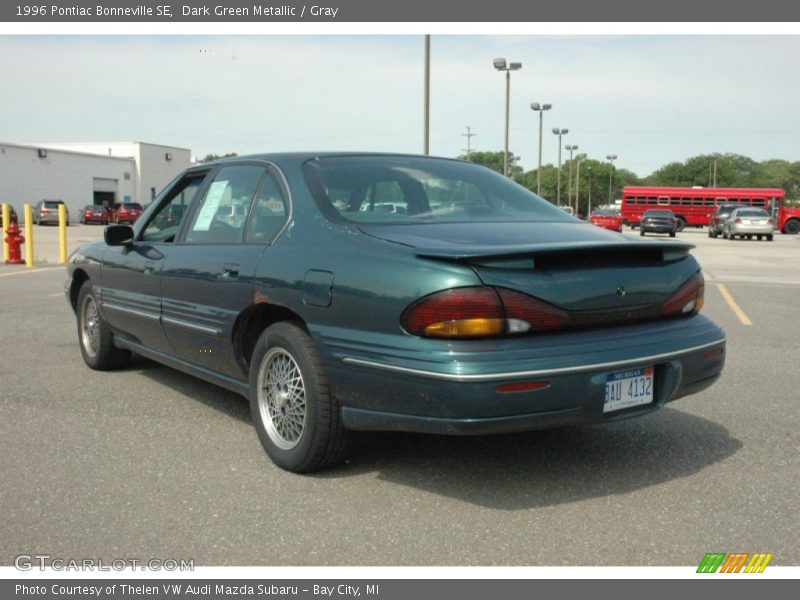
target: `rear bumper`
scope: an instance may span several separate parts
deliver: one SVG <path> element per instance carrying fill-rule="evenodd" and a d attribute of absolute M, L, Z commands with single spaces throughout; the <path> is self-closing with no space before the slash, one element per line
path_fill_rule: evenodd
<path fill-rule="evenodd" d="M 471 356 L 456 352 L 449 366 L 433 362 L 411 366 L 414 362 L 360 357 L 335 351 L 327 368 L 332 391 L 341 399 L 344 426 L 357 430 L 391 430 L 462 435 L 497 433 L 539 429 L 574 423 L 600 423 L 647 414 L 678 398 L 701 391 L 715 382 L 725 364 L 725 333 L 704 317 L 696 316 L 683 322 L 693 321 L 703 329 L 692 336 L 672 340 L 672 350 L 664 339 L 682 329 L 671 323 L 645 345 L 636 335 L 653 328 L 647 324 L 623 328 L 634 337 L 620 337 L 621 329 L 561 335 L 561 345 L 551 343 L 556 336 L 528 338 L 528 352 L 515 341 L 514 347 L 478 350 Z M 617 371 L 646 366 L 654 366 L 654 401 L 646 405 L 609 413 L 603 412 L 607 376 Z M 548 383 L 542 390 L 514 392 L 498 391 L 498 384 L 534 381 Z"/>
<path fill-rule="evenodd" d="M 767 235 L 771 234 L 775 231 L 771 225 L 747 225 L 741 224 L 737 225 L 731 226 L 730 233 L 736 235 Z"/>
<path fill-rule="evenodd" d="M 677 226 L 670 225 L 650 224 L 640 224 L 640 228 L 646 232 L 661 233 L 669 233 L 677 231 Z"/>

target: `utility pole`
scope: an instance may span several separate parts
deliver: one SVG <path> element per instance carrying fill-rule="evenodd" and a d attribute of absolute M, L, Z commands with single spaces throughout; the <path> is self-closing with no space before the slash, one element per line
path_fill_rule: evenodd
<path fill-rule="evenodd" d="M 467 147 L 464 151 L 466 152 L 467 161 L 470 161 L 471 151 L 471 137 L 478 135 L 471 132 L 471 126 L 466 126 L 467 133 L 461 133 L 462 136 L 466 137 L 467 141 Z"/>
<path fill-rule="evenodd" d="M 424 38 L 424 110 L 424 154 L 429 156 L 430 110 L 430 35 L 425 35 Z"/>

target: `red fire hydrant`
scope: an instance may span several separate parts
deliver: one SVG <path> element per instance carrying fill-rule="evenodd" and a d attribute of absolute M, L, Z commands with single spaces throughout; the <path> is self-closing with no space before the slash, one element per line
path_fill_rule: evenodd
<path fill-rule="evenodd" d="M 4 242 L 8 243 L 8 260 L 5 261 L 6 264 L 25 264 L 25 261 L 21 257 L 21 244 L 25 242 L 24 236 L 20 234 L 20 228 L 16 222 L 10 222 L 6 231 L 7 235 Z"/>

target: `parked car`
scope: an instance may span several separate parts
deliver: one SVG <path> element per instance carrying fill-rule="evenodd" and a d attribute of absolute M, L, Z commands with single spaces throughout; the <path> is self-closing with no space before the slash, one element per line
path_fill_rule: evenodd
<path fill-rule="evenodd" d="M 710 238 L 715 238 L 723 233 L 724 222 L 730 214 L 732 212 L 741 206 L 738 204 L 721 204 L 716 207 L 715 212 L 710 215 L 709 220 L 708 234 Z"/>
<path fill-rule="evenodd" d="M 10 222 L 14 222 L 14 223 L 18 222 L 18 216 L 13 206 L 9 204 L 9 218 Z M 0 238 L 4 236 L 5 232 L 2 228 L 6 227 L 5 226 L 3 219 L 2 211 L 0 209 Z M 0 203 L 0 206 L 2 206 L 2 203 Z"/>
<path fill-rule="evenodd" d="M 645 211 L 639 223 L 640 236 L 644 236 L 646 232 L 655 233 L 668 233 L 670 237 L 675 237 L 677 231 L 679 226 L 679 222 L 672 211 L 664 209 L 652 209 Z"/>
<path fill-rule="evenodd" d="M 619 213 L 616 211 L 608 209 L 596 209 L 589 215 L 589 223 L 607 229 L 614 231 L 621 232 L 623 227 L 623 220 Z"/>
<path fill-rule="evenodd" d="M 82 224 L 93 223 L 107 224 L 110 222 L 111 212 L 107 206 L 103 205 L 86 205 L 79 213 L 79 219 Z"/>
<path fill-rule="evenodd" d="M 176 203 L 172 203 L 159 212 L 156 220 L 156 224 L 160 229 L 175 228 L 175 230 L 179 226 L 185 212 L 185 206 L 182 204 Z"/>
<path fill-rule="evenodd" d="M 40 225 L 44 223 L 51 223 L 58 224 L 59 220 L 59 206 L 64 204 L 66 211 L 66 225 L 69 226 L 69 210 L 65 203 L 61 200 L 41 200 L 32 208 L 32 217 L 35 224 Z"/>
<path fill-rule="evenodd" d="M 760 241 L 762 237 L 769 241 L 773 241 L 774 221 L 771 216 L 764 208 L 742 207 L 733 210 L 724 222 L 723 236 L 727 239 L 733 240 L 738 236 L 742 239 L 755 237 Z"/>
<path fill-rule="evenodd" d="M 138 203 L 124 202 L 116 202 L 111 209 L 111 221 L 115 223 L 133 223 L 143 212 L 142 206 Z"/>
<path fill-rule="evenodd" d="M 69 260 L 66 293 L 77 319 L 79 348 L 87 365 L 95 370 L 120 367 L 132 351 L 249 397 L 254 427 L 266 452 L 279 467 L 300 473 L 326 467 L 342 458 L 353 430 L 394 430 L 449 434 L 481 434 L 538 429 L 572 423 L 603 423 L 651 413 L 667 403 L 710 387 L 724 368 L 726 334 L 703 314 L 704 276 L 688 245 L 673 241 L 654 245 L 583 224 L 533 193 L 489 169 L 462 161 L 402 155 L 292 153 L 230 158 L 191 167 L 168 186 L 135 224 L 108 225 L 103 240 L 81 247 Z M 246 219 L 235 228 L 214 218 L 223 198 L 248 198 Z M 161 229 L 158 218 L 178 198 L 188 203 L 180 225 Z M 365 203 L 400 203 L 406 212 L 362 211 Z M 431 211 L 430 197 L 436 197 L 440 208 Z"/>
<path fill-rule="evenodd" d="M 565 205 L 563 205 L 559 207 L 562 211 L 570 215 L 574 215 L 574 211 L 573 207 Z"/>

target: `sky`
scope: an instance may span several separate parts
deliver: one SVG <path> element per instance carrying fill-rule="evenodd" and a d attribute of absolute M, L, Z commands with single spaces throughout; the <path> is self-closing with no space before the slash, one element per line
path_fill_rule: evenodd
<path fill-rule="evenodd" d="M 1 36 L 0 53 L 5 57 L 0 82 L 0 139 L 1 143 L 117 141 L 143 141 L 190 148 L 194 155 L 302 150 L 355 150 L 423 153 L 423 89 L 424 43 L 422 35 L 247 35 L 235 36 L 166 35 Z M 544 116 L 543 164 L 556 163 L 558 146 L 552 127 L 569 128 L 562 141 L 597 160 L 616 153 L 617 165 L 644 177 L 665 164 L 700 154 L 734 152 L 760 160 L 775 158 L 800 161 L 800 36 L 631 35 L 434 35 L 431 39 L 430 153 L 438 156 L 458 156 L 466 149 L 466 126 L 472 127 L 472 149 L 499 151 L 503 148 L 505 76 L 492 68 L 494 57 L 523 63 L 523 68 L 511 74 L 510 147 L 526 170 L 536 167 L 538 147 L 538 116 L 529 108 L 532 101 L 554 105 Z"/>

